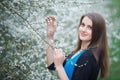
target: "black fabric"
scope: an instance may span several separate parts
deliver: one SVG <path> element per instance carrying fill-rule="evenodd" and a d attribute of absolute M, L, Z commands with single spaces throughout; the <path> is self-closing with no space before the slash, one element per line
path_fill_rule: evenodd
<path fill-rule="evenodd" d="M 79 67 L 75 67 L 73 75 L 72 80 L 97 80 L 97 77 L 99 72 L 99 68 L 98 64 L 97 64 L 95 59 L 92 53 L 88 51 L 88 52 L 84 54 L 78 59 L 77 64 L 80 65 L 81 65 L 87 62 L 87 65 L 80 68 Z"/>
<path fill-rule="evenodd" d="M 47 67 L 49 70 L 55 70 L 55 67 L 53 62 L 51 65 Z"/>
<path fill-rule="evenodd" d="M 78 59 L 77 63 L 78 66 L 75 67 L 72 78 L 72 80 L 97 80 L 97 77 L 99 72 L 99 68 L 98 64 L 97 64 L 95 59 L 91 51 L 87 51 L 85 54 L 81 55 L 82 56 Z M 51 70 L 55 70 L 54 63 L 52 63 L 49 67 L 48 65 L 48 69 Z M 80 65 L 85 65 L 81 67 L 77 67 L 80 66 Z M 64 65 L 66 61 L 65 61 L 63 65 L 64 67 Z M 70 57 L 73 55 L 68 56 Z M 86 65 L 83 64 L 87 63 L 86 64 Z"/>

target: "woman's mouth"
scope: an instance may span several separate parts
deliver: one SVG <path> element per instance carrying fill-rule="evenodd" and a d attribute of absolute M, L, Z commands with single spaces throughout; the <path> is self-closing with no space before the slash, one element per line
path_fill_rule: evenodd
<path fill-rule="evenodd" d="M 88 35 L 84 33 L 80 33 L 80 36 L 85 37 Z"/>

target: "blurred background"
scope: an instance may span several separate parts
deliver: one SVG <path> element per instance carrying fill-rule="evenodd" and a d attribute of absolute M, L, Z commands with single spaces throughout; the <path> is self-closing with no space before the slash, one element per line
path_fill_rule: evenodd
<path fill-rule="evenodd" d="M 107 33 L 109 45 L 110 65 L 110 74 L 108 78 L 102 80 L 120 80 L 120 26 L 120 0 L 0 0 L 0 80 L 59 80 L 57 76 L 55 70 L 54 72 L 50 72 L 46 67 L 47 67 L 46 62 L 45 52 L 46 42 L 45 44 L 46 38 L 46 27 L 45 18 L 50 15 L 55 16 L 57 20 L 57 31 L 55 35 L 55 47 L 60 48 L 61 48 L 68 54 L 75 48 L 77 39 L 77 28 L 79 24 L 80 17 L 84 14 L 90 12 L 96 12 L 101 14 L 105 19 L 107 27 Z"/>

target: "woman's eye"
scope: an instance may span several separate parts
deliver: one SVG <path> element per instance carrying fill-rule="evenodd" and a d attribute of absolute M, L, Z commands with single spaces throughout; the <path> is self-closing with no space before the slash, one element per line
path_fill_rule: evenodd
<path fill-rule="evenodd" d="M 83 23 L 82 22 L 80 26 L 84 27 L 86 25 Z"/>
<path fill-rule="evenodd" d="M 92 30 L 92 27 L 91 26 L 87 26 L 89 27 L 87 28 Z"/>

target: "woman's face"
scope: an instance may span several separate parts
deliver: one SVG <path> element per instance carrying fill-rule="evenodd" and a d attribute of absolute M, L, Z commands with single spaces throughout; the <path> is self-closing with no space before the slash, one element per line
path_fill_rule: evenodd
<path fill-rule="evenodd" d="M 79 27 L 79 37 L 81 41 L 82 39 L 82 42 L 90 42 L 92 38 L 92 21 L 89 17 L 85 16 L 82 20 L 82 21 Z"/>

